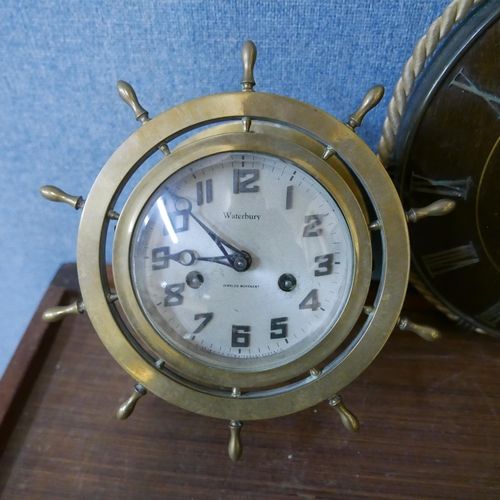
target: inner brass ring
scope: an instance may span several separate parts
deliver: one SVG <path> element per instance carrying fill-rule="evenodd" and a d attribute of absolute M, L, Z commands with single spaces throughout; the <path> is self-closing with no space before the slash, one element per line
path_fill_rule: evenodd
<path fill-rule="evenodd" d="M 218 386 L 247 388 L 267 386 L 285 381 L 307 372 L 330 355 L 350 333 L 363 308 L 370 283 L 372 262 L 370 238 L 363 212 L 350 189 L 337 172 L 322 160 L 304 148 L 279 138 L 261 134 L 235 133 L 218 135 L 196 141 L 176 150 L 157 164 L 140 182 L 130 196 L 122 212 L 116 229 L 113 250 L 113 271 L 118 297 L 129 322 L 133 328 L 152 350 L 172 368 L 189 379 Z M 130 254 L 134 229 L 144 206 L 153 194 L 165 180 L 180 169 L 202 158 L 216 154 L 237 151 L 249 151 L 268 154 L 291 161 L 315 178 L 327 189 L 340 207 L 349 228 L 354 252 L 354 266 L 352 286 L 349 298 L 339 319 L 323 340 L 305 354 L 291 362 L 266 370 L 249 369 L 244 372 L 210 367 L 180 353 L 161 338 L 145 316 L 134 293 L 133 280 L 130 269 Z"/>

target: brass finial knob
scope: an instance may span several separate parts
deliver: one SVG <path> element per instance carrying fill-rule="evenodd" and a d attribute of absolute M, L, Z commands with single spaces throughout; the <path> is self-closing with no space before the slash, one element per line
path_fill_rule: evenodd
<path fill-rule="evenodd" d="M 108 219 L 113 220 L 119 220 L 119 218 L 120 214 L 117 212 L 113 210 L 109 210 L 107 214 Z"/>
<path fill-rule="evenodd" d="M 371 222 L 370 222 L 368 226 L 368 229 L 371 231 L 378 231 L 382 230 L 382 224 L 379 220 L 375 220 Z"/>
<path fill-rule="evenodd" d="M 46 185 L 41 187 L 39 191 L 43 197 L 50 201 L 57 202 L 61 202 L 66 203 L 71 206 L 77 210 L 82 208 L 85 202 L 82 196 L 76 196 L 70 195 L 58 188 L 54 186 L 50 185 Z"/>
<path fill-rule="evenodd" d="M 436 329 L 426 325 L 420 325 L 411 321 L 405 317 L 401 317 L 398 321 L 398 327 L 402 330 L 412 331 L 418 335 L 425 340 L 430 341 L 435 341 L 441 339 L 441 333 Z"/>
<path fill-rule="evenodd" d="M 252 122 L 250 118 L 248 117 L 243 117 L 242 120 L 242 124 L 243 132 L 250 132 L 250 130 Z"/>
<path fill-rule="evenodd" d="M 252 41 L 248 40 L 243 44 L 241 56 L 244 70 L 243 77 L 241 81 L 242 91 L 251 92 L 256 83 L 254 79 L 253 72 L 257 56 L 257 50 L 255 45 Z"/>
<path fill-rule="evenodd" d="M 327 146 L 324 151 L 322 155 L 322 159 L 326 161 L 327 160 L 335 154 L 335 150 L 330 146 Z"/>
<path fill-rule="evenodd" d="M 367 315 L 369 315 L 373 312 L 374 308 L 373 306 L 369 306 L 365 305 L 363 308 L 363 312 Z"/>
<path fill-rule="evenodd" d="M 131 85 L 125 81 L 119 80 L 117 83 L 117 89 L 120 96 L 123 100 L 133 111 L 135 115 L 136 120 L 141 122 L 143 124 L 149 121 L 149 115 L 147 111 L 141 106 L 139 102 L 135 91 Z"/>
<path fill-rule="evenodd" d="M 231 460 L 236 461 L 241 457 L 243 449 L 240 433 L 243 423 L 239 421 L 235 420 L 231 420 L 229 424 L 231 435 L 228 447 L 228 453 Z"/>
<path fill-rule="evenodd" d="M 56 322 L 61 320 L 65 317 L 72 314 L 84 314 L 85 310 L 84 304 L 82 300 L 78 300 L 72 304 L 65 306 L 58 306 L 47 309 L 42 315 L 42 319 L 47 322 Z"/>
<path fill-rule="evenodd" d="M 134 392 L 126 401 L 122 403 L 116 414 L 117 419 L 121 420 L 125 420 L 131 415 L 134 410 L 138 400 L 147 394 L 147 390 L 140 384 L 136 384 L 134 387 Z"/>
<path fill-rule="evenodd" d="M 376 106 L 377 106 L 383 97 L 385 90 L 382 85 L 377 85 L 368 90 L 368 91 L 365 95 L 360 105 L 356 111 L 352 114 L 349 117 L 347 124 L 352 130 L 361 125 L 362 121 L 368 112 Z"/>
<path fill-rule="evenodd" d="M 117 89 L 120 96 L 124 101 L 133 111 L 137 120 L 143 125 L 150 120 L 148 111 L 141 106 L 139 102 L 135 91 L 131 85 L 125 81 L 119 80 L 117 83 Z M 167 144 L 163 143 L 158 145 L 158 149 L 163 152 L 166 156 L 170 154 L 170 151 Z"/>
<path fill-rule="evenodd" d="M 335 409 L 338 413 L 345 428 L 352 432 L 359 432 L 359 422 L 355 415 L 350 411 L 346 407 L 342 400 L 341 395 L 336 395 L 329 400 L 329 405 Z"/>
<path fill-rule="evenodd" d="M 407 221 L 411 221 L 415 223 L 424 218 L 434 216 L 442 216 L 447 214 L 454 210 L 456 205 L 455 201 L 448 199 L 442 199 L 436 201 L 429 205 L 425 207 L 419 208 L 412 208 L 406 212 L 406 217 Z"/>

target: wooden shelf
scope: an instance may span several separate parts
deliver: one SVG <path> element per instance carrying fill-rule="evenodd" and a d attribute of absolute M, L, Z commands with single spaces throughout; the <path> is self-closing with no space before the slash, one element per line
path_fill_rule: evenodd
<path fill-rule="evenodd" d="M 439 327 L 445 336 L 441 342 L 433 345 L 408 332 L 395 333 L 370 367 L 342 393 L 346 404 L 357 414 L 362 428 L 358 434 L 345 432 L 336 413 L 325 403 L 291 416 L 245 424 L 242 433 L 245 448 L 241 461 L 234 463 L 227 458 L 228 422 L 191 414 L 150 395 L 140 400 L 133 416 L 124 423 L 113 417 L 119 404 L 130 395 L 133 382 L 107 352 L 84 314 L 66 318 L 62 323 L 48 325 L 40 319 L 42 311 L 51 306 L 70 303 L 78 298 L 75 265 L 63 265 L 42 301 L 0 384 L 0 499 L 207 499 L 331 499 L 335 498 L 392 499 L 454 498 L 467 499 L 500 498 L 500 400 L 499 395 L 500 341 L 489 337 L 459 333 L 446 319 L 422 306 L 418 298 L 411 298 L 412 318 Z"/>

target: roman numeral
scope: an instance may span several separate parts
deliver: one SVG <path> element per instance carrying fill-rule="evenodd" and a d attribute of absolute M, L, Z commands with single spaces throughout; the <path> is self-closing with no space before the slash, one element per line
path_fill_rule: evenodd
<path fill-rule="evenodd" d="M 463 180 L 437 180 L 431 179 L 412 173 L 412 177 L 410 187 L 411 192 L 418 192 L 434 194 L 440 196 L 457 197 L 466 200 L 472 181 L 470 177 Z"/>
<path fill-rule="evenodd" d="M 471 80 L 467 78 L 463 72 L 462 68 L 455 77 L 450 84 L 450 86 L 455 86 L 463 90 L 473 94 L 485 100 L 491 108 L 495 111 L 500 119 L 500 98 L 494 95 L 480 90 L 473 84 Z"/>
<path fill-rule="evenodd" d="M 471 241 L 466 245 L 465 245 L 434 253 L 422 256 L 422 260 L 428 271 L 432 277 L 464 267 L 478 263 L 480 260 Z"/>
<path fill-rule="evenodd" d="M 493 327 L 497 326 L 500 321 L 500 301 L 499 301 L 487 309 L 477 316 L 478 319 L 489 325 Z"/>

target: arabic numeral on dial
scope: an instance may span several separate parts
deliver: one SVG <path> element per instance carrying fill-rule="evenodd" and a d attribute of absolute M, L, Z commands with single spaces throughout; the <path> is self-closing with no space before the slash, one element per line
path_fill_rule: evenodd
<path fill-rule="evenodd" d="M 286 210 L 292 209 L 293 207 L 293 190 L 294 186 L 292 185 L 288 186 L 287 185 L 286 196 Z"/>
<path fill-rule="evenodd" d="M 324 276 L 329 275 L 333 273 L 333 253 L 329 254 L 321 255 L 315 258 L 315 262 L 318 263 L 318 268 L 313 275 L 318 276 Z"/>
<path fill-rule="evenodd" d="M 288 329 L 288 323 L 287 325 L 288 317 L 281 317 L 279 318 L 275 318 L 271 319 L 271 325 L 270 330 L 271 328 L 270 337 L 272 339 L 281 339 L 287 337 Z"/>
<path fill-rule="evenodd" d="M 319 226 L 322 224 L 324 216 L 323 214 L 313 214 L 311 215 L 306 215 L 304 221 L 305 225 L 303 231 L 303 237 L 317 237 L 323 235 L 323 229 Z"/>
<path fill-rule="evenodd" d="M 159 270 L 164 269 L 169 267 L 169 263 L 170 255 L 169 246 L 165 247 L 160 247 L 152 250 L 152 270 Z"/>
<path fill-rule="evenodd" d="M 259 180 L 260 172 L 258 169 L 233 169 L 233 194 L 246 193 L 254 193 L 259 191 L 259 185 L 249 186 L 249 185 Z"/>
<path fill-rule="evenodd" d="M 183 232 L 189 230 L 189 210 L 183 210 L 177 210 L 169 213 L 168 215 L 172 225 L 172 227 L 175 233 Z M 168 231 L 166 227 L 164 227 L 164 235 L 169 235 Z"/>
<path fill-rule="evenodd" d="M 320 309 L 321 304 L 318 299 L 318 290 L 316 289 L 312 289 L 303 300 L 299 305 L 299 309 L 311 309 L 312 311 L 316 311 L 319 307 Z"/>
<path fill-rule="evenodd" d="M 196 186 L 197 194 L 197 205 L 200 206 L 204 204 L 204 202 L 209 203 L 213 202 L 213 184 L 212 179 L 205 180 L 205 190 L 204 190 L 202 181 L 197 182 Z"/>
<path fill-rule="evenodd" d="M 164 299 L 164 307 L 171 307 L 175 306 L 182 305 L 184 297 L 182 296 L 185 286 L 184 282 L 165 286 L 165 292 L 166 296 Z"/>
<path fill-rule="evenodd" d="M 232 329 L 231 346 L 234 347 L 249 347 L 250 343 L 250 330 L 251 330 L 250 326 L 240 325 L 232 325 Z"/>
<path fill-rule="evenodd" d="M 200 333 L 208 324 L 213 318 L 214 314 L 211 312 L 207 313 L 203 313 L 195 314 L 194 319 L 196 320 L 203 319 L 203 320 L 199 326 L 195 329 L 193 333 L 196 334 Z"/>

